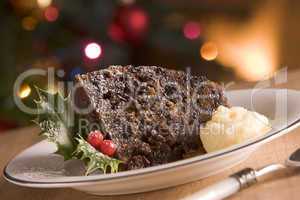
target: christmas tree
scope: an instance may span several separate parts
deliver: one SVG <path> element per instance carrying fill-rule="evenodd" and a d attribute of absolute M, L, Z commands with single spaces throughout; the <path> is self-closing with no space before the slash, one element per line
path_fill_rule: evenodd
<path fill-rule="evenodd" d="M 27 124 L 32 116 L 20 111 L 13 101 L 13 95 L 18 95 L 27 106 L 34 106 L 33 101 L 36 96 L 32 86 L 37 85 L 41 88 L 51 90 L 56 90 L 56 86 L 47 84 L 45 77 L 35 76 L 26 79 L 18 92 L 12 90 L 16 78 L 23 72 L 30 69 L 44 69 L 53 68 L 60 72 L 61 76 L 57 76 L 57 80 L 64 81 L 72 81 L 75 75 L 81 73 L 98 69 L 112 64 L 155 65 L 184 70 L 187 67 L 191 67 L 193 74 L 203 74 L 214 80 L 225 80 L 231 72 L 224 68 L 214 60 L 219 52 L 214 43 L 205 41 L 202 33 L 206 27 L 200 20 L 206 20 L 206 16 L 211 12 L 219 11 L 218 2 L 203 1 L 201 5 L 193 3 L 187 6 L 180 2 L 175 1 L 175 3 L 125 0 L 121 1 L 97 0 L 84 1 L 58 0 L 12 0 L 10 1 L 1 1 L 0 11 L 2 28 L 0 34 L 2 43 L 1 54 L 1 75 L 2 73 L 0 92 L 1 96 L 0 121 L 3 127 Z M 236 10 L 225 6 L 221 12 L 230 12 L 239 15 L 245 11 L 238 6 Z"/>

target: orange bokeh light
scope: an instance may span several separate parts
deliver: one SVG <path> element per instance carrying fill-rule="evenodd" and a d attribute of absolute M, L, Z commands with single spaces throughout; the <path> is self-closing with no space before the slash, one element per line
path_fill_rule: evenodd
<path fill-rule="evenodd" d="M 37 24 L 37 20 L 35 18 L 28 16 L 30 17 L 26 17 L 22 19 L 22 26 L 25 30 L 30 31 L 34 30 Z"/>
<path fill-rule="evenodd" d="M 200 54 L 202 58 L 208 61 L 214 60 L 217 57 L 218 53 L 218 49 L 216 45 L 212 42 L 208 42 L 206 43 L 202 46 L 200 50 Z"/>

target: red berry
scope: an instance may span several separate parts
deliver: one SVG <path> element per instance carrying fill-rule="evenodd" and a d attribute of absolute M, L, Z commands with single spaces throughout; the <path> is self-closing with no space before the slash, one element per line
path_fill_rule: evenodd
<path fill-rule="evenodd" d="M 103 141 L 103 136 L 101 132 L 97 130 L 95 131 L 90 132 L 89 136 L 88 134 L 88 140 L 87 138 L 88 143 L 92 145 L 94 148 L 99 149 Z"/>
<path fill-rule="evenodd" d="M 100 145 L 100 149 L 102 153 L 107 155 L 109 156 L 113 156 L 116 150 L 116 145 L 110 140 L 103 140 L 102 144 Z"/>

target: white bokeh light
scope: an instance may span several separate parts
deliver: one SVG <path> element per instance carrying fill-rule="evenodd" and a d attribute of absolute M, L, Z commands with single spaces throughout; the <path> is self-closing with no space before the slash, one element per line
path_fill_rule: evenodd
<path fill-rule="evenodd" d="M 86 56 L 90 59 L 95 59 L 99 57 L 101 55 L 102 51 L 102 50 L 99 44 L 95 43 L 91 43 L 86 46 L 84 51 Z"/>
<path fill-rule="evenodd" d="M 52 0 L 37 0 L 37 5 L 38 3 L 39 7 L 44 8 L 48 7 L 48 5 L 49 7 L 52 2 Z"/>

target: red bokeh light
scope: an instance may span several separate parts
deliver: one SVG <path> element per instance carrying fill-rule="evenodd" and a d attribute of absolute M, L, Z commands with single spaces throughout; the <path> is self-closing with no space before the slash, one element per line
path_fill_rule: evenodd
<path fill-rule="evenodd" d="M 52 22 L 56 21 L 59 16 L 59 12 L 58 8 L 57 8 L 53 6 L 50 6 L 46 8 L 44 12 L 44 16 L 47 21 Z"/>
<path fill-rule="evenodd" d="M 133 31 L 137 31 L 138 32 L 143 31 L 147 28 L 148 24 L 148 16 L 143 10 L 139 9 L 133 9 L 129 14 L 128 18 L 128 22 L 130 27 Z"/>
<path fill-rule="evenodd" d="M 143 9 L 139 7 L 135 6 L 121 6 L 115 13 L 115 15 L 111 24 L 107 31 L 107 33 L 111 39 L 117 42 L 130 42 L 131 45 L 140 45 L 144 40 L 148 30 L 149 24 L 149 17 L 146 11 Z"/>
<path fill-rule="evenodd" d="M 125 35 L 124 31 L 120 25 L 116 24 L 111 24 L 108 30 L 108 34 L 112 40 L 119 42 L 123 42 L 125 37 Z"/>
<path fill-rule="evenodd" d="M 196 39 L 200 36 L 201 30 L 199 24 L 196 22 L 189 22 L 185 24 L 183 28 L 183 32 L 185 37 L 192 40 L 195 39 Z"/>

